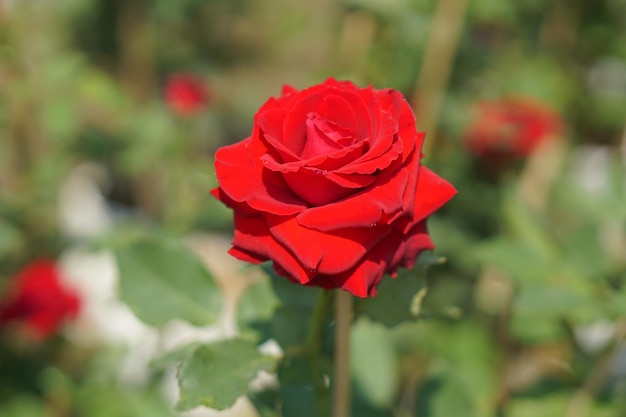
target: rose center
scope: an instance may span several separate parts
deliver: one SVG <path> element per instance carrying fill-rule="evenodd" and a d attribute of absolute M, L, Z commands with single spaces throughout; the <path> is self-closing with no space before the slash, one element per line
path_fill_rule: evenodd
<path fill-rule="evenodd" d="M 350 146 L 355 143 L 355 138 L 353 133 L 348 129 L 342 127 L 335 123 L 313 112 L 308 114 L 305 121 L 306 127 L 306 140 L 301 157 L 304 159 L 309 159 L 320 155 L 329 154 L 333 152 Z"/>

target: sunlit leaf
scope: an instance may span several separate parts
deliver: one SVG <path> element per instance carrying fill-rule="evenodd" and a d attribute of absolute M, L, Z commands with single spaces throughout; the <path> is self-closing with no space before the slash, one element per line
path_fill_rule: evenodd
<path fill-rule="evenodd" d="M 153 238 L 142 240 L 130 245 L 118 248 L 115 252 L 120 276 L 121 297 L 141 320 L 152 325 L 162 325 L 173 319 L 181 319 L 198 326 L 214 323 L 218 317 L 222 304 L 222 300 L 216 284 L 199 259 L 179 243 L 168 240 L 159 240 Z"/>
<path fill-rule="evenodd" d="M 178 411 L 189 410 L 198 406 L 204 406 L 220 410 L 231 407 L 239 396 L 246 394 L 249 384 L 260 370 L 271 370 L 277 362 L 275 358 L 261 354 L 257 349 L 255 344 L 249 341 L 237 340 L 228 340 L 198 347 L 181 365 L 178 375 L 180 390 L 180 397 L 177 407 Z"/>
<path fill-rule="evenodd" d="M 356 387 L 360 390 L 363 397 L 372 404 L 378 407 L 390 407 L 396 394 L 397 384 L 397 369 L 395 348 L 389 335 L 389 331 L 383 326 L 362 318 L 351 327 L 351 370 Z"/>

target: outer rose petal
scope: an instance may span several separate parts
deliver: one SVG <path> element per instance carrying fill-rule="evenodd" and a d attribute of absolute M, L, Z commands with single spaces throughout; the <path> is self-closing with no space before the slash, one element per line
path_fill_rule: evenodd
<path fill-rule="evenodd" d="M 282 215 L 296 214 L 306 208 L 306 204 L 299 199 L 287 189 L 279 187 L 264 180 L 263 167 L 257 168 L 250 159 L 248 151 L 248 141 L 246 140 L 218 149 L 215 158 L 215 163 L 217 179 L 222 191 L 234 201 L 245 202 L 254 209 Z"/>
<path fill-rule="evenodd" d="M 448 182 L 427 168 L 423 166 L 420 168 L 415 201 L 415 207 L 413 215 L 413 221 L 417 222 L 425 219 L 447 203 L 457 192 L 455 188 Z"/>
<path fill-rule="evenodd" d="M 283 246 L 289 249 L 297 258 L 307 270 L 322 274 L 336 274 L 352 268 L 367 252 L 390 233 L 392 227 L 387 225 L 365 228 L 345 228 L 336 230 L 330 233 L 321 232 L 301 226 L 294 217 L 288 217 L 268 216 L 268 222 L 269 230 L 273 237 Z"/>
<path fill-rule="evenodd" d="M 232 253 L 239 255 L 244 259 L 244 252 L 246 257 L 259 260 L 262 259 L 271 259 L 278 264 L 291 276 L 296 279 L 301 283 L 307 283 L 316 272 L 304 268 L 294 255 L 275 240 L 271 235 L 264 219 L 260 217 L 243 217 L 235 214 L 234 218 L 235 222 L 235 229 Z"/>
<path fill-rule="evenodd" d="M 300 213 L 297 217 L 300 224 L 307 227 L 322 231 L 329 231 L 344 227 L 369 227 L 373 224 L 380 222 L 385 216 L 390 216 L 402 210 L 404 195 L 410 182 L 410 171 L 398 167 L 380 175 L 376 183 L 362 191 L 347 198 L 325 205 L 311 208 Z"/>
<path fill-rule="evenodd" d="M 386 273 L 394 274 L 398 267 L 412 267 L 417 257 L 422 251 L 435 248 L 426 232 L 425 223 L 420 223 L 406 236 L 398 231 L 393 231 L 366 254 L 355 267 L 340 274 L 328 275 L 319 275 L 312 279 L 307 285 L 319 286 L 330 289 L 335 288 L 341 288 L 359 297 L 375 296 L 376 292 L 376 287 Z"/>

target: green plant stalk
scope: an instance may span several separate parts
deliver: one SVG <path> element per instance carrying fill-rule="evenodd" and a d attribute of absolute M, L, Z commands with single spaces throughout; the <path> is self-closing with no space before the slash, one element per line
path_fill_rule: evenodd
<path fill-rule="evenodd" d="M 335 341 L 334 364 L 333 391 L 333 402 L 332 417 L 349 417 L 351 400 L 350 383 L 350 328 L 352 320 L 353 308 L 353 299 L 351 294 L 341 290 L 337 290 L 335 301 Z"/>
<path fill-rule="evenodd" d="M 324 335 L 324 329 L 331 296 L 331 291 L 321 290 L 317 297 L 310 323 L 308 331 L 307 340 L 308 351 L 310 355 L 311 375 L 316 396 L 317 407 L 319 416 L 323 416 L 327 415 L 329 407 L 329 399 L 328 390 L 325 383 L 320 361 Z"/>
<path fill-rule="evenodd" d="M 457 50 L 469 0 L 438 0 L 436 5 L 428 41 L 424 55 L 416 87 L 411 100 L 413 108 L 418 117 L 418 130 L 427 133 L 429 139 L 424 142 L 422 151 L 426 158 L 432 155 L 435 146 L 441 109 Z"/>

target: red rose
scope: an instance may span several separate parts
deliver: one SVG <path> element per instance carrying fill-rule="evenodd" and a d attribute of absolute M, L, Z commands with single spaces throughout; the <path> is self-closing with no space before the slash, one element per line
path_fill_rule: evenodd
<path fill-rule="evenodd" d="M 330 80 L 301 91 L 285 85 L 281 97 L 269 99 L 256 114 L 251 136 L 241 142 L 219 149 L 214 159 L 219 187 L 211 192 L 234 211 L 235 234 L 230 254 L 242 260 L 257 263 L 272 260 L 277 273 L 297 283 L 328 288 L 342 288 L 359 297 L 375 296 L 377 285 L 385 273 L 394 275 L 398 267 L 410 268 L 421 251 L 434 248 L 426 229 L 426 219 L 457 193 L 451 185 L 420 164 L 423 134 L 416 131 L 414 114 L 400 93 L 391 89 L 359 88 L 352 83 Z"/>
<path fill-rule="evenodd" d="M 541 103 L 525 98 L 510 98 L 495 102 L 479 103 L 475 117 L 463 139 L 463 143 L 472 154 L 481 157 L 525 157 L 534 151 L 543 141 L 559 134 L 562 129 L 562 123 L 560 117 L 552 110 Z"/>
<path fill-rule="evenodd" d="M 68 319 L 76 317 L 80 308 L 80 300 L 74 292 L 63 286 L 57 269 L 53 261 L 41 260 L 32 263 L 18 273 L 9 291 L 4 300 L 0 300 L 0 324 L 5 324 L 11 322 L 20 322 L 32 336 L 38 339 L 44 339 L 50 336 Z"/>
<path fill-rule="evenodd" d="M 169 78 L 165 87 L 165 100 L 171 110 L 175 113 L 182 116 L 193 116 L 202 110 L 208 104 L 208 92 L 206 87 L 200 79 L 193 75 L 189 74 L 178 74 Z"/>

